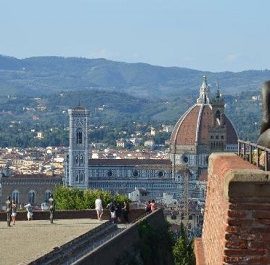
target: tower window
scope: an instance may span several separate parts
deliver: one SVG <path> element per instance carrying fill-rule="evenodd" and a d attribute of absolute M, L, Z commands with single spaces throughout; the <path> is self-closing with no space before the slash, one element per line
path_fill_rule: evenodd
<path fill-rule="evenodd" d="M 80 171 L 79 178 L 79 182 L 82 183 L 84 182 L 84 171 Z"/>
<path fill-rule="evenodd" d="M 80 129 L 78 129 L 76 133 L 76 143 L 78 144 L 82 144 L 82 130 Z"/>
<path fill-rule="evenodd" d="M 83 155 L 80 155 L 80 164 L 83 165 L 84 161 Z"/>

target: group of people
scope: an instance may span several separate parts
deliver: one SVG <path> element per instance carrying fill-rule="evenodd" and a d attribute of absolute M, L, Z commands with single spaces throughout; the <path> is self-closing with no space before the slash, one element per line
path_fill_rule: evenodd
<path fill-rule="evenodd" d="M 151 200 L 153 201 L 148 201 L 145 205 L 145 211 L 146 213 L 150 213 L 156 210 L 157 209 L 157 205 L 155 201 L 156 200 Z"/>
<path fill-rule="evenodd" d="M 17 212 L 17 205 L 15 200 L 11 200 L 11 198 L 9 195 L 6 201 L 6 205 L 7 221 L 7 225 L 10 226 L 11 222 L 12 222 L 14 226 L 15 224 Z M 49 204 L 50 204 L 49 208 L 50 214 L 50 222 L 53 223 L 55 208 L 55 202 L 53 198 L 53 196 L 51 193 L 49 200 Z M 27 220 L 29 221 L 33 219 L 33 208 L 30 202 L 24 205 L 25 210 L 26 208 L 27 216 Z"/>
<path fill-rule="evenodd" d="M 106 208 L 108 208 L 110 212 L 110 218 L 113 223 L 120 222 L 122 219 L 123 217 L 123 221 L 126 223 L 129 223 L 129 203 L 126 201 L 123 202 L 123 204 L 118 203 L 114 200 L 108 204 Z M 97 219 L 100 220 L 101 220 L 103 213 L 103 208 L 102 201 L 100 197 L 98 197 L 95 201 L 95 207 L 97 214 Z"/>
<path fill-rule="evenodd" d="M 6 204 L 7 222 L 9 227 L 11 222 L 15 225 L 17 212 L 17 205 L 15 200 L 11 200 L 11 199 L 10 195 L 7 199 Z M 29 203 L 25 205 L 24 208 L 26 208 L 27 214 L 27 219 L 28 221 L 32 220 L 33 216 L 33 212 L 32 205 Z"/>

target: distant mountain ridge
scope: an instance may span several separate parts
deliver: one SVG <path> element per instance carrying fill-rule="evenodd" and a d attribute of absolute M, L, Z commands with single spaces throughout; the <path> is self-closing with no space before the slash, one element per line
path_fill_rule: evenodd
<path fill-rule="evenodd" d="M 258 90 L 264 81 L 270 79 L 270 70 L 252 70 L 240 72 L 220 72 L 216 73 L 207 71 L 205 72 L 186 68 L 154 66 L 149 64 L 141 63 L 133 63 L 117 62 L 104 59 L 89 59 L 72 57 L 68 58 L 51 56 L 45 57 L 33 57 L 22 59 L 0 55 L 0 91 L 2 95 L 12 94 L 27 95 L 31 95 L 52 94 L 61 91 L 78 91 L 96 89 L 121 92 L 130 94 L 134 96 L 154 98 L 168 98 L 177 96 L 191 94 L 198 90 L 201 83 L 202 76 L 207 75 L 209 83 L 213 85 L 213 90 L 215 90 L 215 82 L 218 80 L 221 86 L 222 92 L 226 94 L 236 94 L 243 91 L 254 90 Z"/>

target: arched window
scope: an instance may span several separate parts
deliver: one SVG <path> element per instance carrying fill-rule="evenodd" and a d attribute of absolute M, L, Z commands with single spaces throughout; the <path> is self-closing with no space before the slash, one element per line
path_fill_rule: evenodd
<path fill-rule="evenodd" d="M 45 202 L 48 202 L 51 195 L 52 194 L 50 190 L 46 190 L 45 193 Z"/>
<path fill-rule="evenodd" d="M 79 173 L 77 172 L 75 176 L 75 182 L 79 182 Z"/>
<path fill-rule="evenodd" d="M 83 165 L 84 161 L 84 158 L 82 154 L 80 156 L 80 163 L 79 161 L 80 165 Z"/>
<path fill-rule="evenodd" d="M 34 190 L 30 190 L 32 191 L 29 191 L 28 196 L 28 202 L 32 204 L 36 203 L 35 202 L 35 200 L 36 194 Z"/>
<path fill-rule="evenodd" d="M 14 190 L 12 193 L 12 200 L 16 202 L 17 205 L 19 202 L 19 191 L 18 190 Z"/>
<path fill-rule="evenodd" d="M 139 173 L 138 170 L 134 169 L 136 170 L 133 170 L 133 176 L 136 177 L 140 174 Z"/>
<path fill-rule="evenodd" d="M 222 125 L 221 124 L 221 115 L 220 110 L 217 110 L 215 114 L 215 119 L 218 126 Z"/>
<path fill-rule="evenodd" d="M 79 158 L 77 154 L 75 157 L 75 164 L 78 165 L 79 165 Z"/>
<path fill-rule="evenodd" d="M 159 171 L 158 174 L 159 177 L 163 177 L 164 176 L 164 172 L 163 171 Z"/>
<path fill-rule="evenodd" d="M 82 129 L 80 128 L 78 128 L 76 132 L 76 144 L 82 144 Z"/>
<path fill-rule="evenodd" d="M 215 115 L 217 120 L 218 118 L 220 121 L 221 115 L 220 110 L 217 110 Z"/>
<path fill-rule="evenodd" d="M 84 172 L 82 171 L 80 171 L 79 178 L 79 182 L 82 183 L 84 182 Z"/>

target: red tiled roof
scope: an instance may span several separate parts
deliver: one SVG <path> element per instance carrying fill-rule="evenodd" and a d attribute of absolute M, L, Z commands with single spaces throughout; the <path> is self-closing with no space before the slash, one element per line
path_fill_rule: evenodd
<path fill-rule="evenodd" d="M 207 104 L 195 104 L 181 117 L 175 126 L 171 136 L 171 144 L 176 145 L 195 145 L 196 143 L 201 144 L 208 144 L 209 136 L 209 130 L 213 123 L 213 112 L 211 107 Z M 224 122 L 226 127 L 227 139 L 227 144 L 237 144 L 237 138 L 238 140 L 237 134 L 230 120 L 224 114 Z"/>
<path fill-rule="evenodd" d="M 61 178 L 60 176 L 56 175 L 53 176 L 44 174 L 18 174 L 14 175 L 8 178 L 32 178 L 34 179 L 35 178 Z"/>
<path fill-rule="evenodd" d="M 104 165 L 113 166 L 126 166 L 147 165 L 159 165 L 159 164 L 171 166 L 171 161 L 168 159 L 89 159 L 89 165 L 91 166 L 95 166 L 99 165 L 104 166 Z"/>

